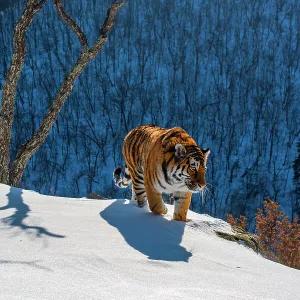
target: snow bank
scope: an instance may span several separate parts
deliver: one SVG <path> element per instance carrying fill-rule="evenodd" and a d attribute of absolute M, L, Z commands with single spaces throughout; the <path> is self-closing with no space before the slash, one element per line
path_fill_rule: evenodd
<path fill-rule="evenodd" d="M 230 228 L 224 221 L 207 216 L 189 212 L 190 223 L 183 223 L 170 220 L 174 208 L 169 205 L 169 214 L 164 217 L 154 215 L 147 210 L 136 207 L 134 202 L 126 200 L 92 200 L 83 198 L 77 199 L 44 196 L 34 192 L 13 188 L 0 184 L 0 299 L 161 299 L 295 299 L 299 298 L 300 290 L 299 284 L 300 272 L 265 259 L 243 246 L 219 238 L 214 234 L 214 230 L 229 232 Z"/>

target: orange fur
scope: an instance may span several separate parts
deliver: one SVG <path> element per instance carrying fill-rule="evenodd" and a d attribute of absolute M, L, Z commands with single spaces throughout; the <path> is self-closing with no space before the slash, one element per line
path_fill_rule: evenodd
<path fill-rule="evenodd" d="M 171 170 L 175 170 L 175 166 L 181 165 L 186 169 L 192 185 L 204 187 L 206 183 L 205 178 L 205 163 L 209 150 L 205 156 L 204 150 L 197 146 L 196 142 L 182 129 L 178 127 L 170 129 L 161 128 L 156 126 L 145 125 L 136 128 L 129 132 L 125 138 L 122 151 L 126 162 L 126 166 L 130 175 L 133 186 L 133 194 L 141 207 L 144 202 L 144 198 L 148 200 L 150 210 L 156 214 L 163 214 L 167 213 L 167 209 L 160 195 L 164 192 L 174 194 L 176 200 L 174 212 L 173 216 L 175 220 L 186 221 L 187 212 L 191 201 L 192 192 L 185 185 L 183 181 L 180 183 L 185 187 L 178 188 L 179 182 L 173 183 L 173 179 L 170 178 Z M 188 166 L 190 157 L 194 156 L 199 163 L 198 169 L 194 173 Z M 176 151 L 182 152 L 177 155 Z"/>

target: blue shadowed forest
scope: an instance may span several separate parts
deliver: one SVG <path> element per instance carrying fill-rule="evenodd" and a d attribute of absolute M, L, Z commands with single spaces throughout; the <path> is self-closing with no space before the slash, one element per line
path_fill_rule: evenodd
<path fill-rule="evenodd" d="M 207 180 L 208 184 L 202 204 L 202 195 L 193 195 L 191 210 L 223 218 L 230 212 L 235 216 L 246 215 L 253 226 L 256 210 L 268 196 L 279 203 L 289 216 L 300 215 L 300 162 L 297 144 L 300 140 L 300 2 L 296 0 L 248 0 L 244 1 L 196 0 L 171 1 L 157 0 L 129 0 L 117 15 L 116 22 L 107 43 L 99 54 L 86 68 L 77 81 L 46 141 L 30 160 L 23 176 L 21 187 L 49 195 L 84 197 L 93 192 L 108 198 L 130 197 L 131 189 L 118 189 L 113 182 L 112 174 L 115 166 L 124 166 L 121 150 L 124 137 L 134 127 L 144 124 L 153 124 L 163 127 L 180 126 L 189 133 L 201 147 L 212 149 L 208 161 Z M 65 75 L 80 54 L 80 44 L 77 37 L 57 16 L 52 1 L 48 1 L 34 19 L 27 33 L 27 54 L 17 92 L 11 151 L 13 160 L 18 148 L 30 138 L 39 126 Z M 84 30 L 89 40 L 95 41 L 111 1 L 101 0 L 75 0 L 64 4 L 66 10 Z M 0 13 L 0 84 L 3 85 L 13 52 L 13 35 L 14 27 L 24 8 L 24 1 L 17 2 Z"/>

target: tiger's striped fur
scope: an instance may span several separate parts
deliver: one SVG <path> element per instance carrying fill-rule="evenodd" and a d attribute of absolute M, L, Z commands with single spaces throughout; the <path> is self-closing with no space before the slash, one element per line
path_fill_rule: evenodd
<path fill-rule="evenodd" d="M 206 163 L 210 150 L 208 149 L 201 149 L 191 137 L 182 129 L 178 127 L 168 129 L 150 125 L 145 125 L 136 128 L 129 132 L 125 138 L 122 151 L 126 163 L 123 179 L 121 176 L 122 169 L 117 167 L 114 171 L 114 181 L 118 187 L 128 187 L 132 182 L 133 199 L 137 200 L 139 206 L 143 207 L 148 201 L 150 210 L 156 214 L 167 214 L 167 209 L 161 197 L 162 193 L 170 193 L 174 195 L 175 203 L 173 218 L 180 221 L 186 221 L 187 212 L 190 205 L 192 193 L 197 192 L 205 188 L 206 182 L 205 176 L 206 168 Z"/>

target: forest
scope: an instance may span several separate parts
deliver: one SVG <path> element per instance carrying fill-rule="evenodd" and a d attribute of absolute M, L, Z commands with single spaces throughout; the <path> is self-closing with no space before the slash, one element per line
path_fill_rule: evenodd
<path fill-rule="evenodd" d="M 153 1 L 137 0 L 127 2 L 126 7 L 119 12 L 114 27 L 104 48 L 79 77 L 46 141 L 30 160 L 23 176 L 21 187 L 49 195 L 76 197 L 86 197 L 91 191 L 107 198 L 130 198 L 131 190 L 118 189 L 113 182 L 112 174 L 115 167 L 124 165 L 121 150 L 124 137 L 134 127 L 144 124 L 153 124 L 168 128 L 179 126 L 188 132 L 201 147 L 212 149 L 208 162 L 207 179 L 208 185 L 204 195 L 194 195 L 190 210 L 226 219 L 226 212 L 235 216 L 246 215 L 250 226 L 254 227 L 256 211 L 268 197 L 280 204 L 290 218 L 300 214 L 299 153 L 296 146 L 300 141 L 300 79 L 299 75 L 300 67 L 300 3 L 296 0 L 231 0 L 227 1 L 213 0 Z M 58 17 L 51 1 L 46 3 L 34 19 L 27 33 L 27 53 L 17 92 L 11 150 L 11 158 L 15 157 L 17 149 L 32 136 L 42 121 L 61 82 L 80 51 L 80 45 L 76 36 Z M 65 9 L 82 27 L 91 41 L 95 40 L 105 16 L 109 3 L 103 0 L 76 0 L 65 4 Z M 21 1 L 0 14 L 0 86 L 4 84 L 13 51 L 12 39 L 15 25 L 24 8 L 25 4 Z"/>

